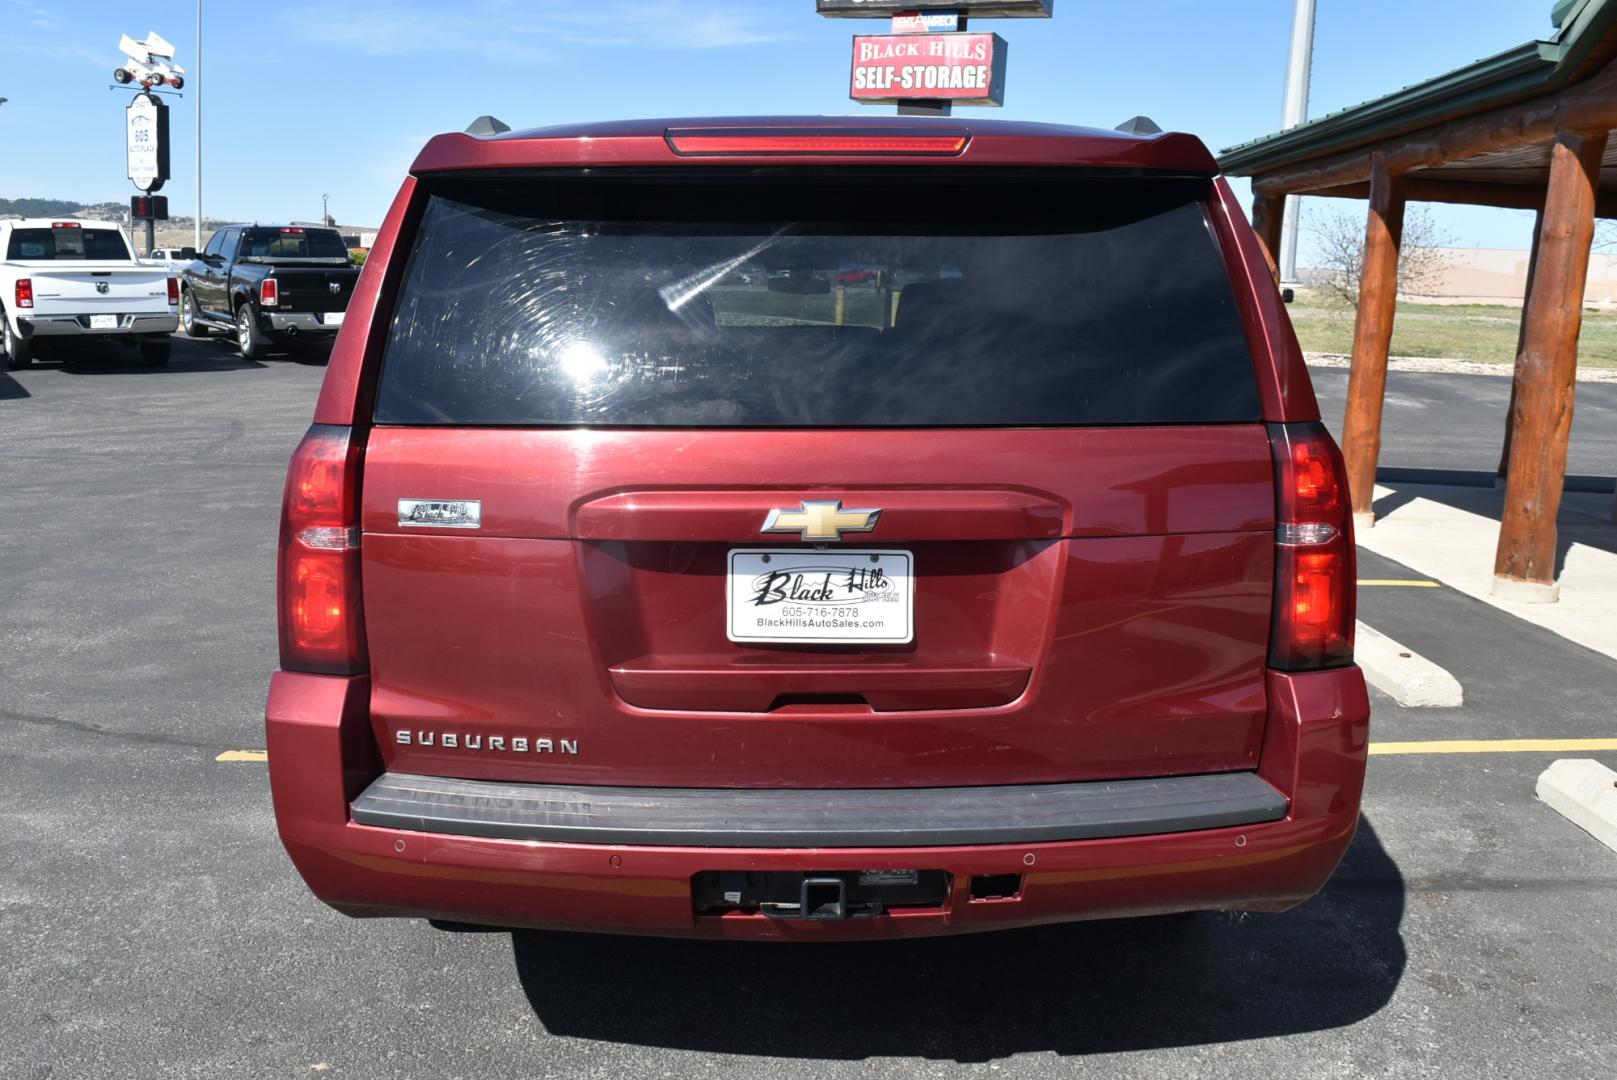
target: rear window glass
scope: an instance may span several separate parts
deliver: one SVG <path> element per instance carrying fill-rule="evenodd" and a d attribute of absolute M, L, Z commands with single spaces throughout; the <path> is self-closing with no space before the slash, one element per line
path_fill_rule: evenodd
<path fill-rule="evenodd" d="M 1259 409 L 1248 343 L 1206 214 L 1207 180 L 939 179 L 940 171 L 861 182 L 830 175 L 807 181 L 695 177 L 576 181 L 474 181 L 436 188 L 420 220 L 390 326 L 374 417 L 383 423 L 554 426 L 1010 426 L 1252 421 Z"/>
<path fill-rule="evenodd" d="M 348 253 L 340 234 L 333 231 L 319 230 L 264 228 L 252 228 L 245 230 L 238 258 L 324 258 L 347 259 Z"/>
<path fill-rule="evenodd" d="M 7 247 L 7 258 L 17 260 L 129 260 L 131 256 L 121 234 L 115 229 L 57 228 L 19 228 L 13 231 Z"/>

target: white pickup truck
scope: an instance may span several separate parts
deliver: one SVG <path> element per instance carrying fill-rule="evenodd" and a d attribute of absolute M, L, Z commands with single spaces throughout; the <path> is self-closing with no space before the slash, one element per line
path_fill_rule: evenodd
<path fill-rule="evenodd" d="M 26 368 L 42 347 L 71 340 L 139 345 L 141 360 L 150 367 L 168 363 L 171 335 L 178 327 L 178 279 L 166 269 L 135 260 L 127 237 L 117 224 L 99 221 L 13 218 L 0 220 L 0 350 L 8 369 Z"/>

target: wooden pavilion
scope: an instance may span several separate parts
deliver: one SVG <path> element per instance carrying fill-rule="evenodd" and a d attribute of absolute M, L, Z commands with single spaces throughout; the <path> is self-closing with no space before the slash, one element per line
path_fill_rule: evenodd
<path fill-rule="evenodd" d="M 1617 123 L 1617 0 L 1559 0 L 1551 11 L 1555 34 L 1434 79 L 1225 151 L 1219 162 L 1227 174 L 1252 177 L 1254 229 L 1271 255 L 1277 250 L 1284 197 L 1291 194 L 1368 199 L 1368 218 L 1343 436 L 1356 521 L 1370 527 L 1388 357 L 1395 311 L 1403 207 L 1410 200 L 1533 209 L 1538 212 L 1500 469 L 1505 485 L 1504 511 L 1495 560 L 1494 594 L 1521 601 L 1555 601 L 1556 521 L 1564 484 L 1583 297 L 1596 217 L 1617 217 L 1617 142 L 1607 138 Z"/>

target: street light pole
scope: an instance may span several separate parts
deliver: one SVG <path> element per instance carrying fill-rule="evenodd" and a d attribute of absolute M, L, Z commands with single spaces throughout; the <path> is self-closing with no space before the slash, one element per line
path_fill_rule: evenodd
<path fill-rule="evenodd" d="M 1315 21 L 1315 0 L 1295 0 L 1295 5 L 1284 92 L 1282 131 L 1304 123 L 1307 117 Z M 1300 196 L 1288 194 L 1285 198 L 1280 249 L 1280 274 L 1282 282 L 1294 282 L 1296 278 L 1296 257 Z"/>
<path fill-rule="evenodd" d="M 196 69 L 194 93 L 195 123 L 195 159 L 196 205 L 194 227 L 194 246 L 199 252 L 202 248 L 202 95 L 203 90 L 202 63 L 202 18 L 203 0 L 197 0 L 196 13 Z"/>

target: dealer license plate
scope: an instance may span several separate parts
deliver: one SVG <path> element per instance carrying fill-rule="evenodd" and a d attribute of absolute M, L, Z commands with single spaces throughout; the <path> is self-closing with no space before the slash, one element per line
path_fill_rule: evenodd
<path fill-rule="evenodd" d="M 727 583 L 727 634 L 735 642 L 787 643 L 820 642 L 851 644 L 906 643 L 912 641 L 914 589 L 911 552 L 890 550 L 780 550 L 736 549 L 729 551 Z"/>
<path fill-rule="evenodd" d="M 103 315 L 90 315 L 89 320 L 90 329 L 117 329 L 119 322 L 119 316 L 111 314 Z"/>
<path fill-rule="evenodd" d="M 342 326 L 345 312 L 324 313 L 321 317 L 323 325 L 328 326 Z"/>

